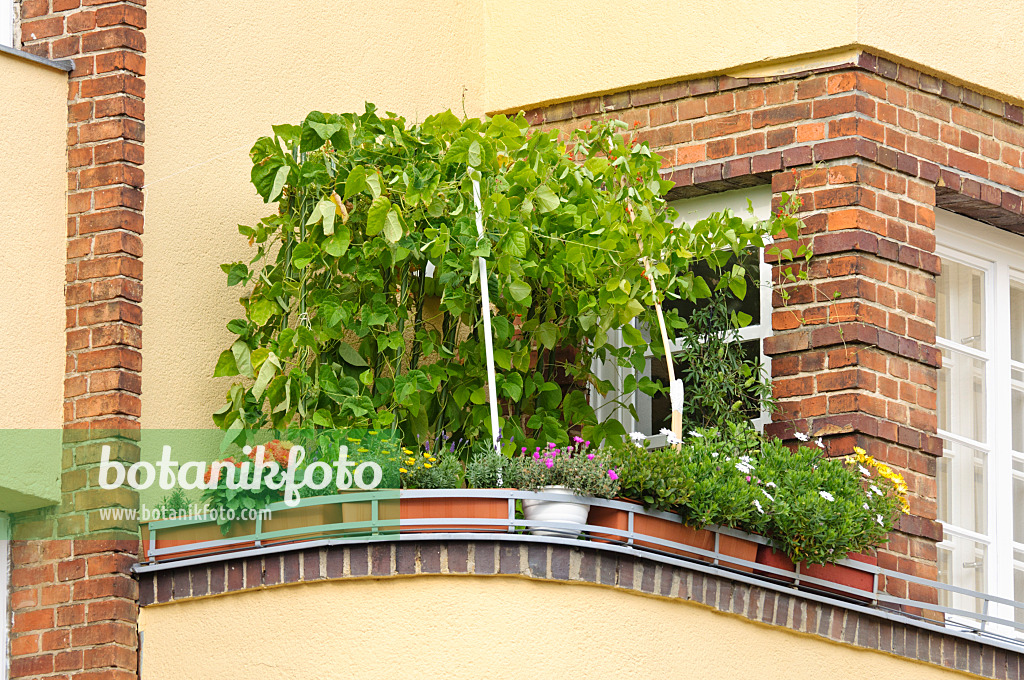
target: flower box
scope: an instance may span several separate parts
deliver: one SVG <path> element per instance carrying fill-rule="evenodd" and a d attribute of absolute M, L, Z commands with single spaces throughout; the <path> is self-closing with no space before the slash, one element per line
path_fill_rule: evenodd
<path fill-rule="evenodd" d="M 819 565 L 801 565 L 799 575 L 793 562 L 787 555 L 767 545 L 760 545 L 757 552 L 757 563 L 772 567 L 792 573 L 794 577 L 788 577 L 762 571 L 754 572 L 788 583 L 794 583 L 799 576 L 805 576 L 831 582 L 864 592 L 864 596 L 815 584 L 804 584 L 808 588 L 865 601 L 870 601 L 873 597 L 875 584 L 873 572 L 838 563 Z M 877 558 L 867 555 L 850 553 L 847 559 L 873 566 L 877 566 Z"/>
<path fill-rule="evenodd" d="M 406 496 L 404 491 L 399 504 L 400 518 L 399 528 L 404 533 L 424 533 L 450 531 L 481 533 L 499 533 L 507 531 L 507 526 L 486 526 L 445 522 L 434 524 L 406 524 L 407 520 L 428 519 L 479 519 L 508 520 L 508 500 L 504 498 L 461 496 L 436 497 L 426 496 Z"/>
<path fill-rule="evenodd" d="M 256 542 L 251 538 L 255 532 L 255 521 L 235 521 L 226 535 L 222 534 L 219 526 L 214 522 L 201 522 L 155 529 L 151 530 L 149 521 L 140 523 L 142 542 L 142 560 L 146 562 L 156 560 L 180 559 L 254 547 Z M 216 544 L 197 549 L 187 547 L 209 542 L 217 542 Z M 169 550 L 154 557 L 149 554 L 154 547 L 158 550 Z M 155 535 L 155 545 L 151 545 L 151 537 Z"/>
<path fill-rule="evenodd" d="M 714 552 L 716 532 L 708 529 L 695 529 L 678 521 L 635 512 L 633 528 L 635 533 L 694 547 L 710 552 Z M 757 553 L 757 543 L 742 538 L 718 532 L 719 553 L 754 563 Z M 628 512 L 623 509 L 592 505 L 588 522 L 591 526 L 599 526 L 624 531 L 628 529 Z M 638 547 L 660 551 L 710 563 L 711 558 L 668 546 L 636 539 L 633 544 Z M 591 531 L 591 539 L 600 542 L 625 543 L 624 539 L 614 535 Z M 751 567 L 722 561 L 720 565 L 749 573 L 753 571 Z"/>

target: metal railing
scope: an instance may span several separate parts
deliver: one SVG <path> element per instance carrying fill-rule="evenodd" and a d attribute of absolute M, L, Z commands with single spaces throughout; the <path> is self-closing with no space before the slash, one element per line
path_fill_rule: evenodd
<path fill-rule="evenodd" d="M 1024 603 L 930 580 L 847 558 L 835 563 L 870 577 L 870 591 L 806 574 L 797 564 L 792 571 L 722 552 L 721 536 L 730 536 L 758 545 L 770 545 L 770 540 L 722 526 L 707 527 L 715 536 L 712 550 L 635 530 L 637 515 L 681 524 L 678 515 L 645 509 L 637 503 L 584 497 L 578 501 L 626 513 L 626 528 L 587 524 L 569 526 L 519 517 L 519 502 L 527 499 L 565 502 L 568 498 L 562 494 L 501 489 L 394 490 L 347 492 L 345 494 L 303 499 L 299 507 L 340 506 L 344 509 L 362 506 L 361 514 L 370 516 L 356 520 L 274 529 L 273 517 L 297 510 L 280 501 L 267 507 L 269 518 L 261 515 L 254 520 L 254 531 L 244 534 L 214 539 L 201 537 L 199 529 L 216 526 L 215 520 L 206 517 L 148 522 L 144 561 L 134 567 L 137 573 L 205 563 L 242 556 L 276 553 L 294 549 L 375 541 L 496 540 L 554 543 L 617 552 L 724 576 L 777 591 L 802 590 L 808 598 L 836 603 L 966 638 L 982 640 L 1015 651 L 1024 651 L 1024 623 L 990 613 L 995 604 L 999 609 L 1024 612 Z M 501 516 L 401 518 L 400 503 L 427 499 L 505 501 Z M 980 612 L 905 597 L 896 597 L 879 588 L 880 578 L 897 579 L 981 602 Z M 162 531 L 165 539 L 177 545 L 160 546 Z M 195 539 L 188 539 L 189 527 L 196 530 Z M 179 534 L 179 539 L 166 539 L 168 532 Z M 492 504 L 491 515 L 497 514 L 497 504 Z"/>

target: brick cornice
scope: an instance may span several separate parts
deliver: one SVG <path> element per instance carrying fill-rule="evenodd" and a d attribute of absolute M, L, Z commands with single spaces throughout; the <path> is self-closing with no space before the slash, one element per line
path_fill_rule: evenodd
<path fill-rule="evenodd" d="M 643 595 L 696 603 L 763 624 L 781 627 L 861 649 L 874 650 L 987 677 L 1016 679 L 1024 676 L 1024 655 L 951 635 L 932 628 L 912 625 L 884 613 L 814 599 L 796 590 L 778 591 L 719 575 L 631 555 L 619 555 L 585 547 L 481 539 L 472 541 L 407 541 L 286 549 L 282 552 L 223 560 L 146 572 L 139 575 L 140 606 L 165 606 L 196 598 L 229 596 L 233 593 L 304 583 L 367 578 L 378 579 L 432 575 L 510 577 L 610 587 Z"/>

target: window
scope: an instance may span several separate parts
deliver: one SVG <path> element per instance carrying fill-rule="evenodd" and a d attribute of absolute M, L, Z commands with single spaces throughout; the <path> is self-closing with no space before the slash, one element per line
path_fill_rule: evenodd
<path fill-rule="evenodd" d="M 938 460 L 938 514 L 944 528 L 944 539 L 939 545 L 939 578 L 945 583 L 1024 602 L 1024 238 L 942 210 L 937 212 L 937 241 L 943 269 L 937 280 L 937 344 L 942 353 L 937 400 L 939 436 L 943 439 L 943 457 Z M 981 612 L 981 600 L 955 594 L 943 603 L 962 609 Z M 993 604 L 987 613 L 1024 623 L 1024 612 Z"/>
<path fill-rule="evenodd" d="M 15 0 L 0 0 L 0 46 L 13 47 L 14 22 L 14 4 Z"/>
<path fill-rule="evenodd" d="M 761 285 L 749 285 L 747 295 L 742 304 L 742 311 L 752 316 L 752 321 L 738 332 L 747 358 L 759 360 L 764 370 L 770 375 L 769 357 L 764 355 L 762 340 L 771 333 L 771 266 L 764 263 L 763 251 L 746 263 L 751 269 L 752 278 Z M 651 436 L 652 445 L 662 445 L 664 437 L 657 434 L 661 428 L 670 428 L 671 411 L 668 395 L 662 395 L 652 398 L 638 391 L 625 406 L 613 402 L 614 395 L 603 398 L 594 391 L 591 402 L 596 404 L 599 419 L 612 418 L 619 420 L 628 431 L 640 431 Z M 749 200 L 758 219 L 770 218 L 772 193 L 769 185 L 754 188 L 725 192 L 674 202 L 673 207 L 679 212 L 679 221 L 693 224 L 713 213 L 728 209 L 741 216 L 747 215 Z M 596 367 L 597 375 L 619 386 L 630 369 L 607 363 Z M 645 375 L 667 385 L 667 369 L 664 360 L 650 357 Z M 767 411 L 755 415 L 753 422 L 760 429 L 771 420 Z M 666 301 L 666 310 L 675 306 L 683 314 L 681 303 Z M 674 339 L 673 353 L 681 350 L 681 340 Z M 611 343 L 619 340 L 614 333 L 609 333 Z M 631 404 L 637 413 L 635 419 L 628 409 Z M 677 375 L 681 372 L 677 363 Z"/>

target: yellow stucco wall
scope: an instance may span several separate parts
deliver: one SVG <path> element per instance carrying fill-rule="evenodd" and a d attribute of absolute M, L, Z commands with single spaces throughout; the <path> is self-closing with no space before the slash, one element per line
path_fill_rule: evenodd
<path fill-rule="evenodd" d="M 144 633 L 142 675 L 147 680 L 294 678 L 500 678 L 683 678 L 785 680 L 840 678 L 847 680 L 890 678 L 917 680 L 965 677 L 959 673 L 877 652 L 863 650 L 726 615 L 694 603 L 643 596 L 609 588 L 502 577 L 428 576 L 379 580 L 369 579 L 302 584 L 147 607 L 140 612 L 140 630 Z"/>
<path fill-rule="evenodd" d="M 0 53 L 0 242 L 0 289 L 5 293 L 0 309 L 0 374 L 5 389 L 0 390 L 0 511 L 19 511 L 47 504 L 58 498 L 65 352 L 64 274 L 66 254 L 66 165 L 67 73 L 5 53 Z"/>
<path fill-rule="evenodd" d="M 860 44 L 986 89 L 1024 100 L 1024 74 L 1019 67 L 1019 56 L 1024 50 L 1024 33 L 1014 29 L 1024 24 L 1024 4 L 1013 0 L 980 0 L 966 4 L 958 0 L 832 0 L 825 4 L 817 0 L 690 0 L 686 2 L 630 2 L 627 9 L 617 0 L 501 0 L 487 3 L 487 110 L 502 110 L 712 73 L 737 72 Z"/>
<path fill-rule="evenodd" d="M 967 10 L 955 0 L 832 0 L 825 8 L 819 0 L 694 0 L 686 2 L 639 0 L 625 7 L 615 0 L 405 0 L 354 7 L 340 0 L 273 2 L 176 0 L 148 5 L 146 133 L 145 322 L 142 426 L 147 429 L 211 427 L 210 413 L 220 406 L 230 379 L 211 379 L 217 357 L 230 340 L 224 323 L 238 315 L 237 289 L 228 290 L 218 264 L 249 256 L 236 227 L 269 213 L 249 183 L 248 147 L 274 123 L 297 122 L 311 109 L 338 111 L 361 109 L 364 99 L 417 120 L 448 107 L 472 115 L 713 73 L 772 72 L 822 63 L 861 44 L 1024 100 L 1024 71 L 1016 67 L 1024 47 L 1024 32 L 1000 29 L 1024 23 L 1024 2 L 978 0 Z"/>
<path fill-rule="evenodd" d="M 482 3 L 468 0 L 409 0 L 358 6 L 338 0 L 273 2 L 177 0 L 148 5 L 146 127 L 145 319 L 142 427 L 147 428 L 213 427 L 210 415 L 222 403 L 230 379 L 210 379 L 218 355 L 230 342 L 225 323 L 239 315 L 238 289 L 228 290 L 218 264 L 251 256 L 235 225 L 248 224 L 269 213 L 249 182 L 248 147 L 273 124 L 299 122 L 312 109 L 335 112 L 361 110 L 366 100 L 418 120 L 446 107 L 461 112 L 464 88 L 467 110 L 472 116 L 483 111 Z"/>

